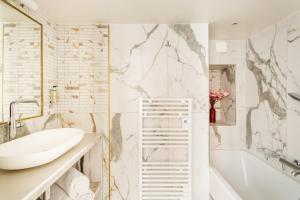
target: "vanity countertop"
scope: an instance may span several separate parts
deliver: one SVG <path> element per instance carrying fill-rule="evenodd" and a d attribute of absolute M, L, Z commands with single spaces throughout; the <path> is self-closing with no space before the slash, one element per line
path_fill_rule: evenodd
<path fill-rule="evenodd" d="M 34 200 L 37 198 L 54 183 L 71 167 L 85 154 L 100 140 L 100 134 L 85 134 L 81 142 L 62 156 L 52 162 L 38 167 L 22 170 L 12 171 L 0 170 L 0 199 L 7 200 Z"/>

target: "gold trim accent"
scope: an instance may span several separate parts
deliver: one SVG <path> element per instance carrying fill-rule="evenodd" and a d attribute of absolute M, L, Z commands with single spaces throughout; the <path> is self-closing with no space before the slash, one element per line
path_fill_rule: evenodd
<path fill-rule="evenodd" d="M 40 25 L 41 29 L 40 30 L 40 55 L 41 53 L 40 59 L 40 63 L 41 69 L 40 73 L 41 79 L 40 83 L 41 85 L 41 89 L 40 96 L 41 94 L 40 101 L 41 111 L 39 115 L 33 116 L 31 117 L 21 118 L 20 121 L 23 121 L 38 118 L 43 116 L 44 114 L 44 86 L 43 81 L 44 83 L 44 78 L 43 71 L 44 73 L 43 64 L 43 56 L 44 58 L 43 51 L 43 46 L 44 48 L 43 39 L 43 24 L 35 19 L 34 17 L 29 14 L 20 6 L 10 0 L 1 0 L 1 2 L 2 2 L 19 12 L 27 17 L 39 25 Z M 0 122 L 0 125 L 6 124 L 9 122 L 5 121 L 4 122 Z"/>
<path fill-rule="evenodd" d="M 106 150 L 105 147 L 105 139 L 106 137 L 105 132 L 102 132 L 102 156 L 101 154 L 102 162 L 102 178 L 101 185 L 103 189 L 104 192 L 106 188 L 108 191 L 108 200 L 111 200 L 111 189 L 110 185 L 111 185 L 110 177 L 111 171 L 110 172 L 110 167 L 111 157 L 110 159 L 111 154 L 110 150 L 111 146 L 110 141 L 110 129 L 111 125 L 110 120 L 110 26 L 108 25 L 104 28 L 107 28 L 107 51 L 108 53 L 107 58 L 108 56 L 107 65 L 107 96 L 108 104 L 107 111 L 103 112 L 106 114 L 107 113 L 108 124 L 107 131 L 107 148 Z M 107 197 L 103 195 L 107 195 L 107 193 L 102 192 L 102 199 L 106 199 Z M 108 173 L 106 178 L 105 176 L 104 178 L 104 173 L 107 166 Z M 104 185 L 104 182 L 108 184 L 108 185 Z M 107 155 L 106 154 L 107 149 L 108 149 Z M 106 160 L 106 159 L 108 155 L 108 160 Z M 108 178 L 108 183 L 106 181 Z"/>
<path fill-rule="evenodd" d="M 110 119 L 110 25 L 108 25 L 108 150 L 109 148 L 108 157 L 108 175 L 109 179 L 108 183 L 109 191 L 109 200 L 111 200 L 111 181 L 110 183 L 111 177 L 110 165 L 111 159 L 111 153 L 110 136 L 110 130 L 111 126 Z"/>

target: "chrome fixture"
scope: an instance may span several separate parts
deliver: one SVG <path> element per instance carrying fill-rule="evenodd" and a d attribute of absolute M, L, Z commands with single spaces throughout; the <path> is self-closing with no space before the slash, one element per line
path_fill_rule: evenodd
<path fill-rule="evenodd" d="M 298 166 L 300 166 L 300 161 L 298 160 L 294 160 L 294 163 Z"/>
<path fill-rule="evenodd" d="M 295 170 L 291 172 L 291 175 L 295 176 L 295 177 L 299 175 L 300 175 L 300 170 Z"/>
<path fill-rule="evenodd" d="M 296 93 L 288 93 L 288 95 L 292 98 L 297 101 L 300 101 L 300 94 Z"/>
<path fill-rule="evenodd" d="M 291 161 L 285 158 L 282 158 L 282 156 L 279 160 L 282 164 L 287 166 L 293 169 L 293 171 L 291 173 L 292 176 L 296 176 L 300 175 L 300 161 L 298 160 L 293 160 Z"/>
<path fill-rule="evenodd" d="M 9 114 L 9 132 L 8 137 L 9 141 L 16 138 L 16 130 L 17 128 L 22 126 L 22 124 L 21 123 L 17 123 L 15 119 L 14 108 L 15 110 L 15 105 L 20 104 L 31 104 L 29 103 L 36 104 L 38 107 L 39 105 L 39 104 L 37 100 L 15 100 L 17 101 L 13 101 L 10 103 Z"/>

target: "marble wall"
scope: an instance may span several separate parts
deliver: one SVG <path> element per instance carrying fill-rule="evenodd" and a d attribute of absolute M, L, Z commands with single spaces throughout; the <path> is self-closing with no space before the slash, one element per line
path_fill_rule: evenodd
<path fill-rule="evenodd" d="M 246 139 L 249 150 L 255 155 L 265 160 L 270 164 L 281 170 L 289 172 L 290 170 L 283 167 L 278 161 L 278 157 L 282 156 L 286 156 L 292 159 L 300 159 L 298 140 L 300 139 L 297 133 L 299 120 L 299 113 L 300 103 L 287 96 L 289 92 L 300 93 L 299 81 L 300 79 L 300 73 L 298 65 L 300 64 L 299 55 L 300 45 L 299 38 L 300 12 L 298 12 L 282 20 L 250 38 L 247 42 L 247 65 L 248 67 L 247 76 L 247 103 L 248 108 L 247 113 Z"/>
<path fill-rule="evenodd" d="M 111 131 L 111 199 L 115 200 L 122 199 L 134 200 L 139 199 L 139 102 L 140 97 L 155 98 L 184 98 L 189 97 L 193 99 L 193 130 L 192 134 L 193 168 L 192 175 L 193 177 L 192 200 L 208 199 L 208 94 L 208 24 L 152 24 L 144 25 L 140 24 L 132 25 L 128 25 L 111 24 L 111 39 Z"/>
<path fill-rule="evenodd" d="M 235 99 L 230 99 L 235 105 L 235 111 L 236 117 L 235 124 L 228 125 L 224 124 L 220 124 L 215 126 L 210 126 L 210 149 L 245 149 L 245 130 L 244 132 L 245 124 L 245 88 L 246 83 L 245 79 L 246 69 L 246 56 L 246 42 L 243 40 L 227 40 L 228 50 L 226 53 L 216 53 L 216 47 L 217 40 L 210 40 L 210 53 L 209 57 L 210 65 L 234 65 L 235 71 L 235 82 L 233 87 L 235 88 Z M 221 84 L 221 75 L 220 79 L 218 84 Z"/>
<path fill-rule="evenodd" d="M 283 20 L 272 26 L 271 26 L 247 40 L 247 50 L 246 57 L 247 67 L 246 78 L 247 82 L 246 87 L 246 104 L 247 108 L 246 119 L 246 141 L 247 147 L 250 151 L 252 153 L 267 160 L 273 165 L 281 166 L 278 162 L 278 157 L 282 155 L 286 155 L 287 139 L 287 134 L 286 130 L 287 124 L 287 79 L 289 78 L 288 71 L 288 62 L 287 55 L 288 51 L 287 46 L 287 20 Z"/>
<path fill-rule="evenodd" d="M 282 166 L 278 159 L 281 155 L 293 159 L 300 159 L 299 148 L 298 142 L 300 138 L 297 132 L 297 125 L 300 120 L 300 103 L 294 100 L 287 95 L 291 92 L 300 93 L 300 73 L 298 65 L 300 64 L 299 54 L 300 46 L 300 12 L 298 12 L 276 23 L 253 35 L 247 41 L 228 41 L 229 49 L 228 53 L 215 53 L 214 47 L 216 42 L 211 40 L 210 64 L 237 64 L 236 72 L 237 102 L 237 122 L 236 126 L 223 126 L 211 127 L 210 136 L 210 149 L 240 149 L 245 150 L 279 170 L 290 174 L 291 169 Z"/>
<path fill-rule="evenodd" d="M 300 58 L 299 54 L 300 48 L 300 11 L 291 16 L 287 20 L 287 47 L 288 51 L 287 56 L 288 61 L 287 84 L 287 93 L 300 93 Z M 286 101 L 287 105 L 287 137 L 286 141 L 287 143 L 287 147 L 286 152 L 289 157 L 294 158 L 300 159 L 300 150 L 299 146 L 298 141 L 300 141 L 300 134 L 298 134 L 298 124 L 300 121 L 300 102 L 298 102 L 288 96 Z"/>

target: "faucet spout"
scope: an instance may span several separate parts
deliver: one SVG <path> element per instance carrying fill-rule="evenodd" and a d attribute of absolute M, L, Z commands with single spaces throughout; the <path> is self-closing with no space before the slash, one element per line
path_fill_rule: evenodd
<path fill-rule="evenodd" d="M 37 104 L 35 105 L 39 106 L 39 104 L 37 100 L 26 99 L 13 101 L 10 103 L 9 114 L 9 132 L 8 137 L 9 141 L 10 141 L 15 138 L 16 138 L 16 134 L 17 124 L 15 118 L 15 112 L 14 114 L 15 105 L 20 104 Z"/>
<path fill-rule="evenodd" d="M 296 176 L 300 175 L 300 170 L 295 170 L 291 172 L 291 175 L 296 177 Z"/>

